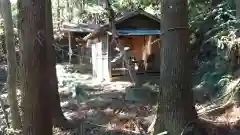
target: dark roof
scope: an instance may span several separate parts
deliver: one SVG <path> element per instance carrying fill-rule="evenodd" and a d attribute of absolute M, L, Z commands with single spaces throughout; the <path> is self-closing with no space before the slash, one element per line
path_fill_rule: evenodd
<path fill-rule="evenodd" d="M 139 9 L 134 11 L 133 11 L 126 14 L 119 18 L 115 19 L 115 24 L 118 24 L 124 22 L 124 21 L 133 17 L 137 15 L 143 15 L 159 23 L 160 23 L 160 19 L 159 19 L 156 17 L 152 15 L 141 9 Z M 99 33 L 103 33 L 107 31 L 108 31 L 109 25 L 110 24 L 106 24 L 102 26 L 101 25 L 100 29 L 98 29 L 92 32 L 85 37 L 84 36 L 84 40 L 86 40 L 96 37 Z"/>
<path fill-rule="evenodd" d="M 138 36 L 143 35 L 141 36 L 146 35 L 158 35 L 162 34 L 161 30 L 146 29 L 119 29 L 121 30 L 117 30 L 118 35 L 136 35 L 134 36 L 140 35 Z"/>
<path fill-rule="evenodd" d="M 137 15 L 143 15 L 149 18 L 150 19 L 151 19 L 159 23 L 160 23 L 160 19 L 159 19 L 155 16 L 149 13 L 148 13 L 145 11 L 141 9 L 136 9 L 138 10 L 135 10 L 131 12 L 127 13 L 121 17 L 120 17 L 116 19 L 115 20 L 115 24 L 118 24 L 124 22 L 124 21 Z M 110 24 L 106 24 L 101 27 L 108 27 L 109 25 Z"/>
<path fill-rule="evenodd" d="M 62 28 L 61 29 L 62 31 L 69 32 L 73 32 L 86 33 L 90 33 L 94 31 L 94 29 L 90 28 L 88 24 L 83 23 L 75 24 L 67 23 L 69 24 L 64 24 Z"/>
<path fill-rule="evenodd" d="M 62 30 L 62 31 L 69 32 L 73 32 L 86 33 L 90 33 L 95 31 L 93 27 L 92 29 L 88 24 L 83 23 L 75 24 L 67 23 L 69 24 L 64 24 Z M 141 9 L 139 9 L 134 11 L 133 11 L 126 14 L 119 18 L 115 19 L 115 24 L 118 24 L 128 19 L 137 15 L 143 15 L 159 23 L 160 23 L 160 19 L 159 19 L 156 17 L 148 13 Z M 109 24 L 106 24 L 100 27 L 100 29 L 102 29 L 107 30 L 109 26 Z"/>

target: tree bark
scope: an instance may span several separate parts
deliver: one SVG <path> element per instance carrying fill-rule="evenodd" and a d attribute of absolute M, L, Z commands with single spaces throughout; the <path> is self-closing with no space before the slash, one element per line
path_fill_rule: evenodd
<path fill-rule="evenodd" d="M 16 93 L 16 85 L 17 73 L 16 68 L 17 70 L 16 60 L 16 56 L 14 40 L 13 23 L 11 9 L 11 5 L 9 0 L 1 0 L 0 2 L 2 15 L 4 20 L 5 36 L 5 40 L 7 51 L 7 55 L 8 73 L 7 82 L 8 96 L 8 100 L 10 107 L 11 117 L 12 119 L 11 124 L 12 128 L 16 129 L 20 129 L 21 127 L 21 120 L 19 111 L 17 98 Z"/>
<path fill-rule="evenodd" d="M 19 22 L 20 47 L 21 55 L 21 67 L 22 77 L 21 86 L 23 97 L 23 135 L 52 135 L 51 105 L 51 99 L 50 101 L 49 91 L 51 91 L 50 79 L 52 79 L 48 77 L 48 72 L 49 66 L 47 62 L 48 61 L 47 52 L 47 42 L 47 38 L 46 17 L 46 4 L 50 2 L 50 0 L 44 0 L 40 1 L 32 0 L 23 0 L 18 2 L 19 14 L 20 19 Z"/>
<path fill-rule="evenodd" d="M 57 0 L 57 28 L 59 32 L 60 30 L 60 19 L 61 21 L 60 16 L 60 2 L 61 1 Z"/>
<path fill-rule="evenodd" d="M 236 10 L 236 16 L 239 20 L 240 14 L 240 1 L 236 0 L 235 0 Z"/>
<path fill-rule="evenodd" d="M 47 31 L 46 33 L 47 43 L 46 41 L 47 47 L 47 57 L 48 59 L 46 63 L 48 63 L 49 64 L 48 69 L 48 75 L 50 79 L 49 81 L 50 85 L 51 106 L 52 110 L 52 115 L 53 125 L 57 127 L 66 128 L 71 128 L 72 126 L 64 116 L 62 110 L 61 110 L 59 93 L 58 92 L 58 83 L 56 71 L 56 53 L 53 44 L 53 27 L 52 14 L 51 1 L 46 1 L 49 2 L 45 5 L 47 5 L 46 10 L 46 27 Z"/>
<path fill-rule="evenodd" d="M 160 79 L 161 87 L 161 92 L 159 96 L 158 118 L 161 117 L 167 132 L 171 135 L 177 135 L 181 134 L 183 129 L 189 124 L 194 127 L 194 130 L 189 131 L 191 135 L 196 135 L 198 128 L 197 122 L 198 118 L 197 113 L 194 107 L 193 98 L 193 94 L 191 88 L 191 70 L 192 59 L 190 54 L 188 22 L 187 0 L 162 0 L 162 16 L 161 29 L 166 33 L 162 36 L 161 59 L 161 75 Z M 168 30 L 173 29 L 174 30 Z"/>
<path fill-rule="evenodd" d="M 67 12 L 67 16 L 68 22 L 71 22 L 72 18 L 71 17 L 71 13 L 70 4 L 69 0 L 66 0 L 66 4 Z"/>

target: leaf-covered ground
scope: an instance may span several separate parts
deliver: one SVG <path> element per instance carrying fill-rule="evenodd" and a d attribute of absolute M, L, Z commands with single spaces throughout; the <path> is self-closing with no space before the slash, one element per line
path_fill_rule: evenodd
<path fill-rule="evenodd" d="M 146 84 L 153 82 L 146 82 L 145 87 L 138 90 L 147 90 L 141 93 L 137 93 L 125 92 L 131 90 L 131 83 L 129 82 L 127 77 L 115 78 L 113 82 L 107 83 L 100 82 L 93 78 L 88 74 L 72 73 L 68 72 L 64 66 L 58 65 L 57 70 L 59 85 L 59 91 L 61 99 L 61 105 L 63 109 L 66 118 L 71 119 L 84 119 L 85 122 L 91 125 L 111 131 L 111 130 L 137 133 L 145 132 L 152 120 L 154 111 L 153 106 L 155 101 L 152 97 L 156 99 L 156 93 L 151 90 L 154 86 Z M 152 80 L 156 80 L 158 77 L 151 75 Z"/>
<path fill-rule="evenodd" d="M 141 81 L 144 85 L 140 88 L 130 88 L 131 84 L 128 77 L 122 77 L 114 78 L 112 83 L 102 83 L 97 81 L 88 74 L 72 73 L 66 73 L 66 67 L 64 70 L 63 66 L 58 65 L 57 69 L 59 81 L 59 90 L 62 100 L 62 106 L 66 117 L 70 119 L 84 119 L 84 121 L 93 126 L 97 133 L 92 134 L 106 134 L 99 131 L 99 129 L 115 131 L 123 131 L 129 133 L 139 133 L 146 134 L 147 129 L 153 120 L 156 110 L 155 106 L 156 100 L 156 92 L 159 76 L 155 74 L 141 75 L 138 76 Z M 211 127 L 210 130 L 213 129 L 212 134 L 218 134 L 223 131 L 225 134 L 234 135 L 239 133 L 238 126 L 239 126 L 240 108 L 233 105 L 225 109 L 222 109 L 222 112 L 205 114 L 199 116 L 217 126 L 215 128 Z M 216 107 L 218 103 L 209 103 L 207 104 L 203 104 L 196 106 L 197 110 L 201 114 Z M 75 96 L 75 98 L 69 96 L 71 95 Z M 133 91 L 141 91 L 139 92 L 131 92 Z M 69 84 L 64 83 L 69 81 Z M 234 85 L 235 81 L 231 84 Z M 66 84 L 65 86 L 60 84 Z"/>
<path fill-rule="evenodd" d="M 54 135 L 68 135 L 73 134 L 80 135 L 78 134 L 91 135 L 119 134 L 134 134 L 138 133 L 146 134 L 148 126 L 150 125 L 153 120 L 156 109 L 155 105 L 156 101 L 156 93 L 159 76 L 153 74 L 145 75 L 138 75 L 144 85 L 140 88 L 131 88 L 131 84 L 128 80 L 128 77 L 122 77 L 114 78 L 112 83 L 106 83 L 100 82 L 95 79 L 89 74 L 77 73 L 73 67 L 65 65 L 57 65 L 57 71 L 59 86 L 59 91 L 61 100 L 61 104 L 65 117 L 70 120 L 81 120 L 82 124 L 79 125 L 79 129 L 68 131 L 61 131 L 60 129 L 54 128 Z M 204 119 L 214 121 L 214 124 L 219 125 L 223 125 L 227 128 L 223 132 L 232 135 L 237 135 L 238 131 L 236 126 L 240 126 L 239 120 L 240 112 L 240 108 L 235 106 L 231 106 L 221 112 L 215 113 L 210 113 L 206 115 L 201 115 Z M 205 105 L 196 106 L 199 111 L 199 114 L 216 106 L 212 103 L 206 107 Z M 0 108 L 0 131 L 4 131 L 6 125 L 4 122 L 4 116 Z M 0 85 L 3 86 L 6 81 L 6 71 L 1 68 L 0 73 L 0 81 L 4 83 Z M 6 105 L 7 92 L 3 90 L 1 92 L 1 96 Z M 10 112 L 8 106 L 7 107 L 6 111 Z M 217 134 L 218 129 L 212 134 Z M 231 126 L 232 130 L 229 130 Z"/>

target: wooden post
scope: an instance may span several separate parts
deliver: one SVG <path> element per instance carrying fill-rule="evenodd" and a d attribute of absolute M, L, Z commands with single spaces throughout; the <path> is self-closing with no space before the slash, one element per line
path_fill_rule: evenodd
<path fill-rule="evenodd" d="M 82 55 L 83 57 L 82 51 L 82 47 L 81 42 L 77 48 L 78 53 L 79 57 L 78 55 L 79 65 L 83 64 L 82 63 Z"/>
<path fill-rule="evenodd" d="M 108 67 L 109 65 L 108 69 L 109 81 L 113 80 L 112 79 L 112 66 L 111 61 L 112 55 L 110 49 L 111 51 L 109 41 L 109 35 L 107 32 L 107 38 L 108 52 Z"/>
<path fill-rule="evenodd" d="M 92 49 L 92 73 L 93 77 L 97 77 L 96 68 L 96 52 L 97 54 L 96 49 L 96 45 L 94 44 L 91 45 Z"/>
<path fill-rule="evenodd" d="M 72 33 L 68 32 L 68 36 L 69 46 L 69 54 L 68 52 L 69 58 L 69 64 L 71 64 L 71 57 L 73 53 L 71 47 L 71 34 Z"/>
<path fill-rule="evenodd" d="M 102 39 L 102 45 L 101 43 L 102 47 L 101 47 L 102 49 L 102 81 L 105 81 L 110 82 L 111 80 L 111 63 L 109 47 L 109 36 L 106 32 L 106 36 L 105 36 L 103 41 Z"/>
<path fill-rule="evenodd" d="M 111 80 L 111 64 L 109 56 L 110 53 L 109 52 L 108 35 L 104 35 L 104 36 L 100 38 L 100 41 L 96 41 L 91 45 L 92 47 L 92 67 L 93 77 L 94 77 L 99 81 L 104 82 L 102 81 L 110 82 Z"/>
<path fill-rule="evenodd" d="M 95 43 L 96 47 L 96 53 L 95 51 L 96 55 L 96 65 L 95 69 L 96 67 L 97 80 L 99 81 L 103 81 L 103 73 L 102 68 L 103 70 L 103 66 L 102 63 L 103 65 L 102 58 L 102 42 L 97 42 Z"/>
<path fill-rule="evenodd" d="M 78 55 L 79 65 L 82 65 L 84 62 L 84 47 L 81 42 L 80 44 L 79 42 L 78 48 L 77 46 Z"/>
<path fill-rule="evenodd" d="M 84 52 L 85 49 L 84 46 L 81 46 L 81 57 L 82 55 L 81 59 L 81 63 L 84 63 L 85 60 L 85 56 L 84 58 L 85 54 L 85 50 Z"/>

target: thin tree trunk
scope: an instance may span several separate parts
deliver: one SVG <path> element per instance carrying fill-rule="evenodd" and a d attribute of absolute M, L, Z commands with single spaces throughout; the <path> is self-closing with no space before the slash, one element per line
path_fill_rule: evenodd
<path fill-rule="evenodd" d="M 240 16 L 240 1 L 239 0 L 235 0 L 236 10 L 236 16 L 239 20 Z"/>
<path fill-rule="evenodd" d="M 193 94 L 191 88 L 191 66 L 192 62 L 189 49 L 189 38 L 188 21 L 187 4 L 187 0 L 162 0 L 162 16 L 161 29 L 165 32 L 162 37 L 161 60 L 161 78 L 160 76 L 161 90 L 158 110 L 158 117 L 163 118 L 164 126 L 167 132 L 171 135 L 177 135 L 181 134 L 183 129 L 189 130 L 184 128 L 190 123 L 193 128 L 188 134 L 195 135 L 197 134 L 198 124 L 196 123 L 198 119 L 197 113 L 194 107 L 193 100 Z M 169 29 L 176 27 L 182 27 L 182 29 L 176 29 L 169 31 Z"/>
<path fill-rule="evenodd" d="M 62 110 L 61 110 L 59 93 L 58 92 L 58 84 L 56 70 L 56 53 L 54 49 L 53 42 L 53 29 L 52 14 L 51 1 L 48 1 L 46 11 L 46 26 L 47 31 L 46 35 L 47 41 L 47 56 L 48 60 L 47 63 L 49 64 L 48 69 L 48 75 L 50 79 L 49 81 L 50 83 L 50 91 L 51 101 L 52 115 L 53 125 L 57 127 L 66 128 L 71 128 L 72 126 L 64 116 Z"/>
<path fill-rule="evenodd" d="M 66 8 L 67 12 L 67 16 L 68 22 L 71 22 L 71 15 L 70 11 L 71 13 L 70 8 L 69 0 L 66 0 L 66 6 L 67 10 Z"/>
<path fill-rule="evenodd" d="M 85 7 L 85 0 L 81 0 L 81 11 L 82 13 Z"/>
<path fill-rule="evenodd" d="M 11 9 L 11 5 L 9 0 L 1 0 L 1 4 L 0 2 L 2 14 L 4 21 L 5 35 L 5 39 L 7 51 L 7 55 L 8 73 L 7 81 L 8 97 L 8 101 L 10 106 L 11 116 L 12 119 L 11 124 L 12 128 L 16 129 L 20 129 L 21 127 L 21 120 L 19 111 L 17 98 L 16 93 L 16 85 L 17 73 L 16 56 L 14 40 L 13 23 Z"/>
<path fill-rule="evenodd" d="M 60 32 L 60 7 L 59 2 L 61 1 L 57 0 L 57 27 L 59 28 L 57 28 Z"/>
<path fill-rule="evenodd" d="M 33 0 L 23 1 L 19 1 L 19 17 L 20 15 L 19 26 L 20 31 L 19 33 L 20 37 L 21 63 L 22 81 L 21 88 L 23 92 L 23 135 L 52 135 L 51 105 L 51 99 L 50 101 L 49 91 L 51 91 L 50 79 L 47 74 L 48 72 L 49 66 L 47 62 L 49 58 L 47 56 L 47 40 L 46 17 L 46 3 L 50 3 L 50 0 L 39 1 Z"/>

